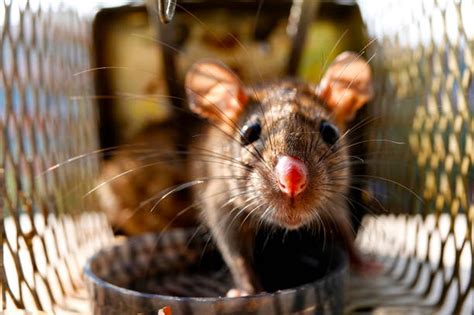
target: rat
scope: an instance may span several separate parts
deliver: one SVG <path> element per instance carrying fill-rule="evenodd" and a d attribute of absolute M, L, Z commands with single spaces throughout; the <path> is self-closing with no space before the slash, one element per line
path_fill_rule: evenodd
<path fill-rule="evenodd" d="M 311 228 L 326 229 L 335 235 L 345 249 L 352 264 L 361 264 L 362 259 L 354 243 L 355 234 L 352 228 L 347 198 L 351 183 L 351 163 L 348 138 L 349 126 L 358 112 L 373 96 L 370 67 L 364 59 L 352 52 L 344 52 L 335 59 L 317 85 L 300 82 L 295 79 L 288 79 L 247 87 L 225 64 L 211 60 L 199 61 L 190 68 L 185 77 L 185 88 L 190 109 L 210 124 L 196 142 L 199 149 L 214 153 L 217 164 L 190 160 L 193 177 L 202 180 L 202 184 L 193 188 L 196 201 L 200 204 L 200 218 L 209 230 L 231 274 L 235 288 L 229 291 L 228 296 L 241 296 L 258 293 L 264 290 L 255 268 L 254 253 L 257 232 L 264 226 L 290 232 Z"/>

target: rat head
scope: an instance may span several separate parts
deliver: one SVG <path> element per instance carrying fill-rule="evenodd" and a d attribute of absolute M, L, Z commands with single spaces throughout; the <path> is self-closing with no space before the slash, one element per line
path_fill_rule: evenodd
<path fill-rule="evenodd" d="M 228 186 L 242 190 L 236 202 L 242 202 L 244 217 L 281 226 L 292 230 L 322 219 L 331 220 L 331 211 L 343 211 L 350 178 L 349 168 L 350 164 L 345 136 L 347 122 L 352 120 L 357 110 L 372 97 L 371 75 L 369 65 L 354 53 L 342 53 L 331 65 L 318 86 L 285 81 L 252 88 L 245 88 L 237 77 L 224 65 L 207 61 L 196 63 L 188 73 L 186 79 L 186 89 L 191 109 L 211 122 L 221 133 L 219 146 L 211 148 L 240 162 L 243 167 L 229 167 L 232 176 L 239 180 L 229 180 Z M 219 141 L 211 141 L 215 146 Z"/>

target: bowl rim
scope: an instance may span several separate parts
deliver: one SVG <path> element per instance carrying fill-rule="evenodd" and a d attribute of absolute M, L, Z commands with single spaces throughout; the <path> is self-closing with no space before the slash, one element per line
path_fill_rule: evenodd
<path fill-rule="evenodd" d="M 343 276 L 348 269 L 348 258 L 344 251 L 340 248 L 336 249 L 341 259 L 333 268 L 331 272 L 316 280 L 311 282 L 305 283 L 295 287 L 279 290 L 272 292 L 263 292 L 252 295 L 237 297 L 218 296 L 212 297 L 200 297 L 192 296 L 186 297 L 166 295 L 142 292 L 126 288 L 110 283 L 96 275 L 92 270 L 91 266 L 94 260 L 99 256 L 105 252 L 113 251 L 114 248 L 124 246 L 128 243 L 137 242 L 141 239 L 155 235 L 155 232 L 152 232 L 127 238 L 125 241 L 105 247 L 96 252 L 88 258 L 83 270 L 84 277 L 89 280 L 92 285 L 101 287 L 102 289 L 111 290 L 123 295 L 149 299 L 159 299 L 165 301 L 183 302 L 212 303 L 229 300 L 236 301 L 247 301 L 259 299 L 270 298 L 285 295 L 293 295 L 299 292 L 308 290 L 312 288 L 316 285 L 321 285 L 333 278 Z M 177 228 L 165 233 L 168 234 L 181 233 L 195 230 L 191 228 Z"/>

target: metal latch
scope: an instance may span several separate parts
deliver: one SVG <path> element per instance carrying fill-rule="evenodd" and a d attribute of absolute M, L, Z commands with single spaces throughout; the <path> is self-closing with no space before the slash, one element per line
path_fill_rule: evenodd
<path fill-rule="evenodd" d="M 159 16 L 162 23 L 166 24 L 172 21 L 173 17 L 174 17 L 177 0 L 157 0 Z"/>

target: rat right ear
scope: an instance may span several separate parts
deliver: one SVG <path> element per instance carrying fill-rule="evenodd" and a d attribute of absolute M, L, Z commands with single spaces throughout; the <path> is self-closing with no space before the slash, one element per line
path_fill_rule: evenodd
<path fill-rule="evenodd" d="M 350 52 L 344 52 L 338 56 L 328 68 L 318 87 L 317 92 L 318 96 L 326 103 L 328 107 L 333 113 L 336 119 L 342 123 L 348 122 L 353 119 L 357 110 L 373 98 L 374 93 L 373 88 L 371 70 L 368 63 L 357 54 Z"/>
<path fill-rule="evenodd" d="M 224 123 L 228 124 L 230 120 L 234 120 L 242 110 L 247 102 L 247 96 L 239 79 L 231 70 L 224 65 L 213 61 L 202 61 L 194 64 L 186 75 L 185 82 L 185 87 L 189 105 L 191 110 L 203 117 L 218 123 Z"/>

